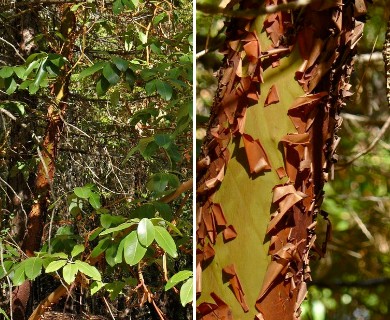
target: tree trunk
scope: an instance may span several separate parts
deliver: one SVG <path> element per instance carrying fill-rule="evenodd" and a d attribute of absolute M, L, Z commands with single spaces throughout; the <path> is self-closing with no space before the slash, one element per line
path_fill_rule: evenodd
<path fill-rule="evenodd" d="M 50 202 L 50 193 L 53 181 L 55 170 L 55 162 L 57 158 L 57 151 L 60 137 L 63 130 L 63 117 L 65 116 L 69 91 L 70 70 L 68 65 L 65 65 L 62 70 L 57 80 L 51 88 L 51 93 L 53 97 L 52 103 L 47 107 L 47 125 L 41 146 L 39 146 L 39 155 L 40 161 L 38 166 L 34 188 L 34 202 L 28 214 L 26 234 L 22 242 L 22 249 L 29 257 L 34 256 L 34 252 L 40 249 L 44 225 L 47 215 L 47 209 Z M 74 14 L 70 9 L 69 5 L 64 5 L 61 9 L 61 28 L 63 36 L 66 40 L 58 53 L 65 57 L 68 61 L 72 61 L 72 57 L 73 47 L 77 36 L 76 27 L 76 22 Z M 25 281 L 23 284 L 13 290 L 13 320 L 26 319 L 27 313 L 27 306 L 31 291 L 31 286 L 30 281 Z"/>
<path fill-rule="evenodd" d="M 335 149 L 339 141 L 337 131 L 341 123 L 339 114 L 346 97 L 351 96 L 348 83 L 356 43 L 362 35 L 363 24 L 359 19 L 365 15 L 365 2 L 356 0 L 314 1 L 310 4 L 292 9 L 292 4 L 280 5 L 291 9 L 255 17 L 259 2 L 242 0 L 238 11 L 223 10 L 235 17 L 228 23 L 224 65 L 219 74 L 219 86 L 211 114 L 210 124 L 199 163 L 203 168 L 197 176 L 197 268 L 199 276 L 197 280 L 198 305 L 197 310 L 200 319 L 298 319 L 300 314 L 300 305 L 306 295 L 306 284 L 311 279 L 309 263 L 314 251 L 321 256 L 326 252 L 326 239 L 322 246 L 317 244 L 315 230 L 318 215 L 323 215 L 327 225 L 327 239 L 330 234 L 330 223 L 325 212 L 321 211 L 324 183 L 333 176 L 333 165 L 337 160 Z M 265 6 L 278 5 L 284 1 L 266 0 Z"/>

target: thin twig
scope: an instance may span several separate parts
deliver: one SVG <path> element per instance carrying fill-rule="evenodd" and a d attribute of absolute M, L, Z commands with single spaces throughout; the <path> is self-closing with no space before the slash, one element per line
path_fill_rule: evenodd
<path fill-rule="evenodd" d="M 346 166 L 350 165 L 351 164 L 362 156 L 366 154 L 372 150 L 384 135 L 388 129 L 390 125 L 390 115 L 380 130 L 378 134 L 368 147 L 362 151 L 358 153 L 349 160 L 347 162 L 340 164 L 337 168 L 337 170 L 339 170 Z"/>
<path fill-rule="evenodd" d="M 23 57 L 19 52 L 17 48 L 11 43 L 4 39 L 0 37 L 0 40 L 12 47 L 16 53 L 22 60 L 24 62 L 26 61 Z"/>

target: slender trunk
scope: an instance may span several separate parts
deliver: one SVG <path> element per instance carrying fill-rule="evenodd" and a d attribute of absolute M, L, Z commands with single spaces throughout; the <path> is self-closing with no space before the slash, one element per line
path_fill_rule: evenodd
<path fill-rule="evenodd" d="M 299 319 L 301 301 L 306 297 L 306 283 L 311 279 L 309 263 L 314 251 L 323 256 L 327 246 L 317 246 L 315 231 L 318 215 L 324 215 L 330 235 L 330 221 L 320 207 L 323 199 L 323 185 L 332 174 L 334 162 L 338 160 L 334 152 L 339 140 L 336 134 L 341 122 L 339 115 L 345 97 L 350 96 L 348 83 L 356 43 L 361 36 L 363 24 L 357 19 L 365 13 L 361 0 L 357 11 L 353 1 L 316 1 L 305 7 L 254 18 L 234 18 L 228 24 L 224 66 L 220 71 L 218 92 L 216 96 L 207 137 L 203 145 L 201 162 L 209 165 L 198 174 L 197 197 L 198 214 L 197 219 L 197 269 L 202 274 L 197 278 L 198 314 L 200 319 Z M 240 1 L 240 10 L 256 10 L 258 2 Z M 277 5 L 283 1 L 267 0 L 265 5 Z"/>
<path fill-rule="evenodd" d="M 39 154 L 40 162 L 38 166 L 34 188 L 34 202 L 28 215 L 27 228 L 25 236 L 22 243 L 22 250 L 29 256 L 34 256 L 34 252 L 40 249 L 44 224 L 46 219 L 55 170 L 55 162 L 57 158 L 58 145 L 63 128 L 63 118 L 66 112 L 70 77 L 69 66 L 64 66 L 57 80 L 50 90 L 53 96 L 53 102 L 48 106 L 46 131 L 41 145 Z M 69 5 L 64 5 L 62 9 L 62 20 L 61 30 L 66 41 L 62 47 L 60 54 L 71 62 L 73 47 L 77 36 L 76 29 L 76 23 L 74 14 L 69 9 Z M 30 281 L 26 281 L 21 285 L 13 290 L 13 314 L 14 320 L 26 319 L 27 313 L 27 306 L 31 291 L 31 286 Z"/>

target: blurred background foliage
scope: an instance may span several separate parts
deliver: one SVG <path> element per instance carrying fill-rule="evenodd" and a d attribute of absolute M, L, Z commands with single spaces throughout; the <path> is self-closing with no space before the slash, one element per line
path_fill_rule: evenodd
<path fill-rule="evenodd" d="M 334 179 L 326 185 L 323 209 L 329 213 L 333 228 L 332 240 L 328 244 L 328 250 L 325 258 L 311 262 L 313 281 L 310 285 L 309 294 L 303 305 L 302 319 L 324 320 L 329 319 L 363 319 L 368 320 L 387 319 L 390 312 L 390 193 L 390 136 L 388 130 L 380 138 L 373 148 L 366 153 L 373 141 L 377 138 L 390 115 L 386 99 L 385 73 L 382 52 L 389 12 L 386 0 L 378 0 L 369 6 L 367 20 L 363 37 L 359 43 L 354 72 L 351 78 L 352 90 L 354 94 L 347 103 L 343 112 L 344 123 L 338 135 L 342 138 L 338 148 L 339 160 L 335 167 Z M 212 103 L 217 84 L 215 74 L 222 62 L 222 55 L 217 52 L 224 40 L 224 22 L 227 18 L 218 15 L 210 16 L 198 11 L 196 15 L 197 21 L 197 71 L 196 75 L 197 97 L 197 141 L 198 151 L 207 126 L 207 116 Z M 326 226 L 319 223 L 318 234 L 320 241 L 325 235 Z"/>

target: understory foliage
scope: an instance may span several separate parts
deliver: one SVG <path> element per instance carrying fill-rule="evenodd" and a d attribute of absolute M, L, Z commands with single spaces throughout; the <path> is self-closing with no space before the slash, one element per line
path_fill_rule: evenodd
<path fill-rule="evenodd" d="M 334 172 L 334 180 L 328 182 L 324 187 L 325 194 L 322 208 L 327 212 L 332 223 L 332 236 L 328 242 L 326 255 L 320 259 L 312 258 L 311 265 L 313 282 L 309 282 L 307 299 L 302 304 L 302 319 L 386 319 L 390 305 L 388 293 L 389 275 L 389 181 L 389 129 L 389 111 L 386 99 L 386 90 L 382 51 L 389 14 L 386 1 L 379 0 L 368 6 L 368 15 L 362 38 L 357 45 L 356 69 L 351 78 L 353 96 L 348 100 L 340 115 L 345 119 L 338 134 L 342 138 L 337 148 L 339 156 Z M 217 88 L 217 80 L 213 75 L 223 63 L 221 53 L 215 52 L 226 39 L 226 26 L 223 21 L 229 21 L 229 10 L 222 11 L 204 6 L 197 6 L 202 10 L 197 12 L 197 113 L 197 139 L 202 138 L 206 131 L 207 110 L 212 106 L 214 93 Z M 319 219 L 316 232 L 320 243 L 325 238 L 326 222 Z M 241 246 L 251 253 L 250 262 L 256 258 L 249 242 Z M 258 268 L 251 273 L 250 283 L 256 282 L 254 275 Z M 242 218 L 243 222 L 253 226 L 252 220 Z M 288 82 L 279 93 L 286 90 L 293 82 Z M 275 301 L 275 311 L 283 306 Z M 255 192 L 255 188 L 248 188 L 249 195 Z M 277 115 L 279 126 L 281 114 Z M 239 189 L 243 189 L 243 185 L 239 184 Z M 262 93 L 267 94 L 266 88 Z"/>
<path fill-rule="evenodd" d="M 38 319 L 43 313 L 47 317 L 58 312 L 83 316 L 97 315 L 119 319 L 133 317 L 144 319 L 191 319 L 192 281 L 192 204 L 190 191 L 192 183 L 192 3 L 186 0 L 153 2 L 133 0 L 89 1 L 18 1 L 2 2 L 0 9 L 0 153 L 0 312 L 5 319 Z"/>
<path fill-rule="evenodd" d="M 222 52 L 224 57 L 217 79 L 217 88 L 210 112 L 210 118 L 201 149 L 197 175 L 197 271 L 198 314 L 200 319 L 299 319 L 302 313 L 301 305 L 307 294 L 307 285 L 311 280 L 310 261 L 325 256 L 331 233 L 331 223 L 322 206 L 324 183 L 334 178 L 334 166 L 338 159 L 335 150 L 340 141 L 339 133 L 342 121 L 340 113 L 352 91 L 349 83 L 357 42 L 361 38 L 366 17 L 366 3 L 362 1 L 309 1 L 309 5 L 269 0 L 259 4 L 251 1 L 223 2 L 218 6 L 203 0 L 198 7 L 204 14 L 230 17 L 224 29 L 213 20 L 208 26 L 218 32 L 207 33 L 204 53 L 213 48 L 209 37 L 226 33 Z M 205 83 L 198 99 L 210 103 Z M 325 236 L 316 238 L 317 223 L 320 231 L 325 230 Z"/>

